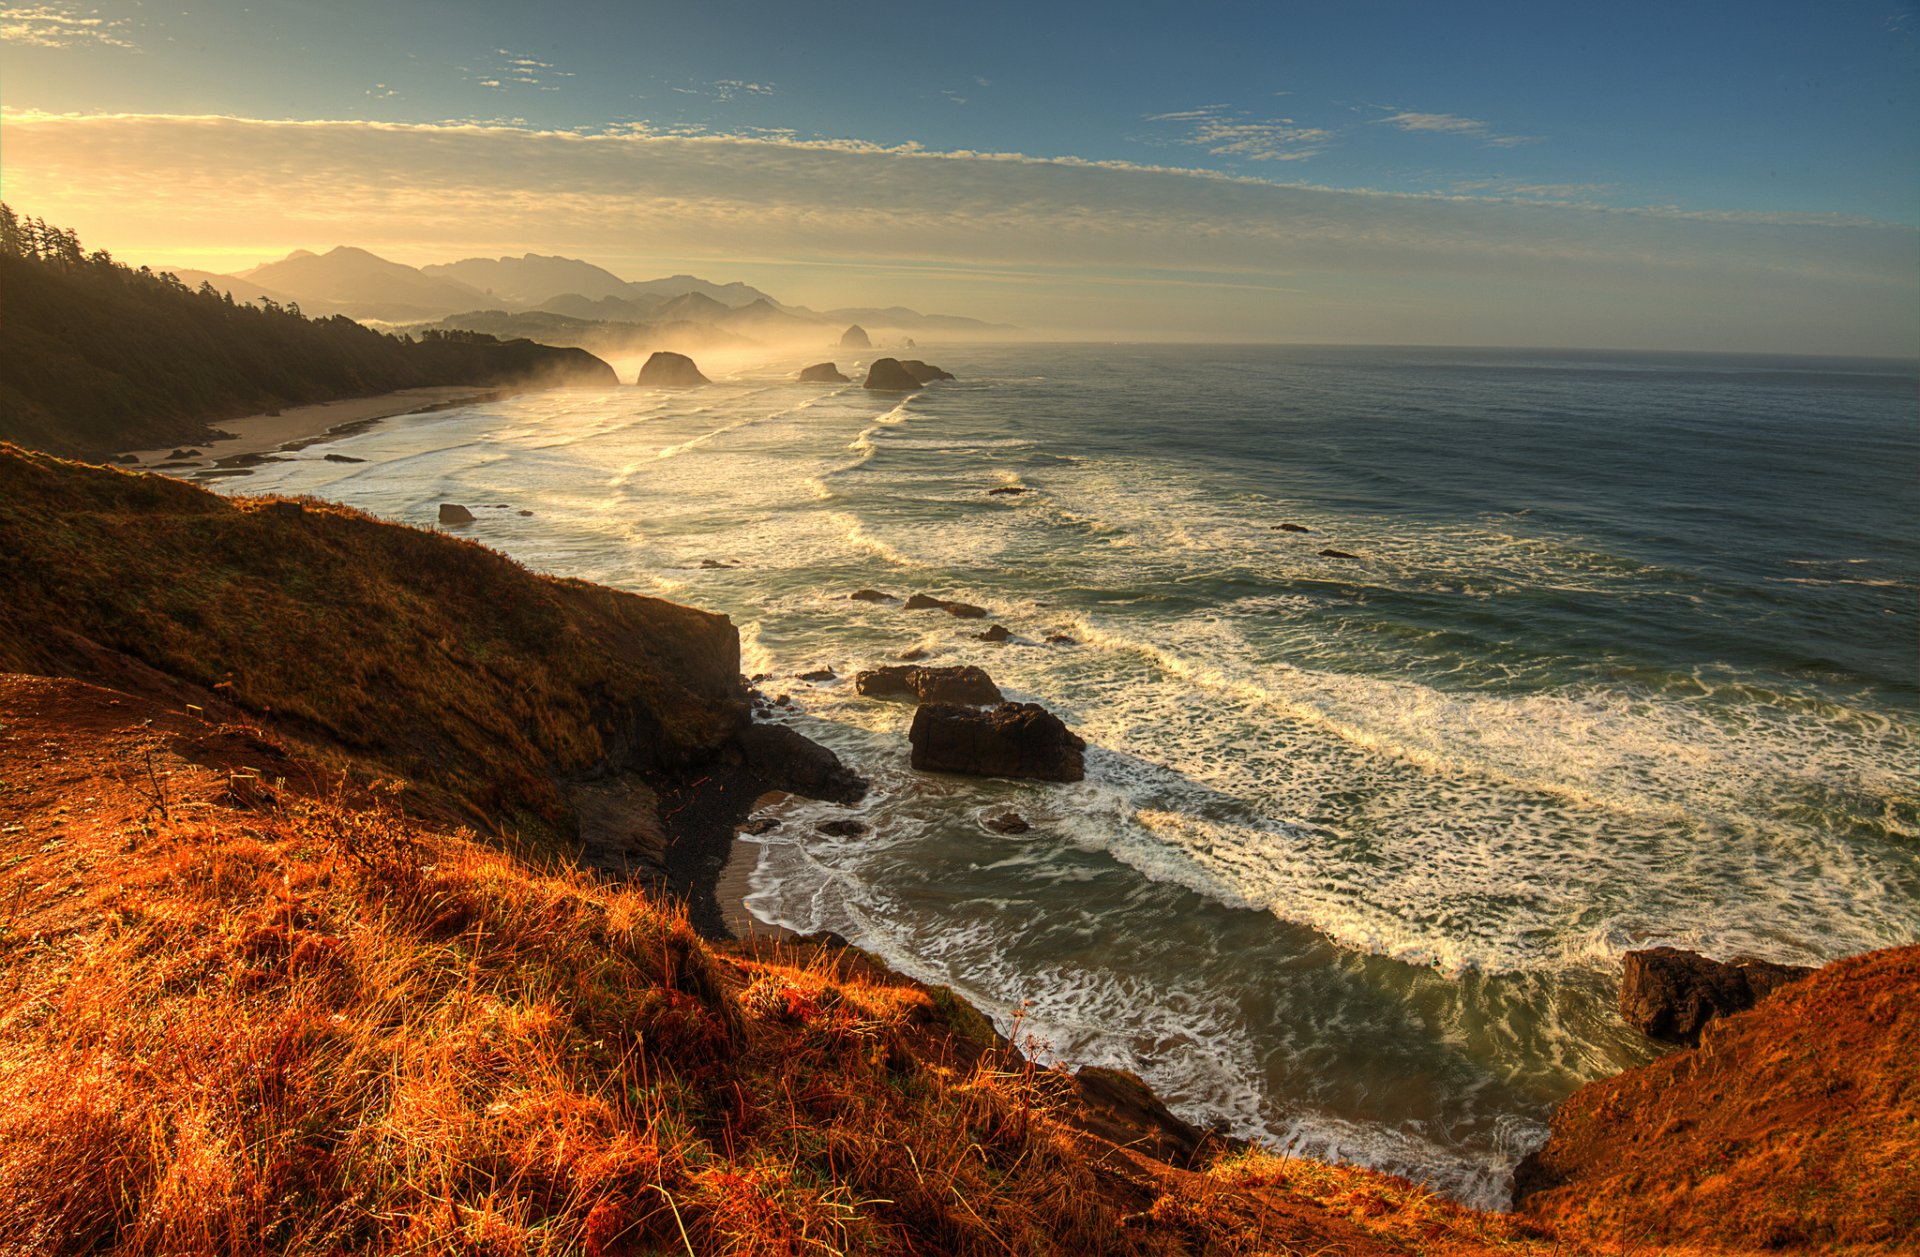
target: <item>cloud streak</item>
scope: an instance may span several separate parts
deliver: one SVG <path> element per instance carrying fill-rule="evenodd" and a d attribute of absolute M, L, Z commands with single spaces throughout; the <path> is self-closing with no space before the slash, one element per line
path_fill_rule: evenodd
<path fill-rule="evenodd" d="M 1508 148 L 1541 142 L 1544 137 L 1501 134 L 1484 121 L 1451 114 L 1393 110 L 1385 116 L 1374 120 L 1376 124 L 1390 126 L 1405 132 L 1457 136 L 1475 139 L 1494 147 Z"/>
<path fill-rule="evenodd" d="M 136 46 L 122 34 L 128 23 L 117 19 L 103 19 L 90 10 L 83 13 L 74 6 L 65 4 L 0 7 L 0 41 L 31 47 L 58 48 L 86 45 L 103 45 L 136 51 Z"/>
<path fill-rule="evenodd" d="M 426 125 L 161 116 L 52 116 L 8 114 L 8 199 L 19 208 L 76 226 L 89 241 L 175 263 L 196 247 L 255 251 L 252 257 L 351 242 L 417 262 L 530 250 L 584 255 L 630 274 L 695 265 L 767 283 L 788 299 L 822 305 L 891 302 L 943 307 L 1034 327 L 1257 339 L 1597 345 L 1909 353 L 1920 340 L 1919 232 L 1873 223 L 1543 204 L 1528 197 L 1411 195 L 1348 191 L 1187 169 L 764 134 L 575 133 L 469 123 Z"/>
<path fill-rule="evenodd" d="M 1243 160 L 1287 162 L 1305 160 L 1318 154 L 1335 137 L 1330 130 L 1300 125 L 1290 118 L 1257 119 L 1246 112 L 1217 104 L 1187 110 L 1147 115 L 1143 121 L 1173 125 L 1185 131 L 1174 142 L 1206 149 L 1211 155 Z"/>

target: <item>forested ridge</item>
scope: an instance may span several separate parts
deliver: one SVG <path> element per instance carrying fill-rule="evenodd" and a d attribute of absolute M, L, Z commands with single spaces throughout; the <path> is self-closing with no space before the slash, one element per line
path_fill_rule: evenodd
<path fill-rule="evenodd" d="M 118 451 L 208 439 L 217 420 L 285 407 L 428 385 L 615 384 L 613 369 L 590 353 L 473 333 L 424 333 L 419 341 L 376 331 L 342 316 L 307 318 L 296 304 L 240 303 L 206 283 L 194 291 L 173 275 L 119 263 L 105 250 L 86 251 L 76 233 L 0 206 L 0 439 L 70 457 L 102 458 Z"/>

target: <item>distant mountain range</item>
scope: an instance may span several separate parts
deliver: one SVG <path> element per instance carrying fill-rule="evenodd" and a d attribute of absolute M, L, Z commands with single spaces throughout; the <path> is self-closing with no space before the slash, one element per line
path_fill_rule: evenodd
<path fill-rule="evenodd" d="M 191 288 L 205 282 L 243 302 L 297 303 L 307 316 L 344 315 L 357 320 L 414 327 L 477 330 L 608 349 L 639 344 L 748 347 L 758 343 L 835 339 L 848 324 L 859 323 L 871 332 L 979 336 L 1016 331 L 1011 326 L 951 315 L 928 315 L 903 307 L 816 310 L 783 304 L 764 292 L 739 282 L 720 284 L 686 274 L 632 282 L 580 259 L 528 253 L 520 257 L 474 258 L 417 268 L 393 262 L 359 248 L 340 246 L 321 254 L 299 249 L 285 258 L 228 276 L 184 268 L 172 271 Z"/>

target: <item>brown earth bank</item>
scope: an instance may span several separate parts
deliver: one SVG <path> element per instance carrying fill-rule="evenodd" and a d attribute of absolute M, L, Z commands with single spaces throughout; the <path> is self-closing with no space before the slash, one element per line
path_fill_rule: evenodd
<path fill-rule="evenodd" d="M 838 796 L 860 788 L 843 767 L 750 720 L 733 627 L 721 617 L 526 571 L 477 545 L 320 503 L 221 499 L 179 483 L 0 451 L 0 1252 L 997 1253 L 1669 1253 L 1909 1250 L 1915 1237 L 1915 952 L 1843 961 L 1708 1026 L 1700 1045 L 1575 1095 L 1529 1173 L 1522 1213 L 1477 1214 L 1400 1179 L 1222 1144 L 1182 1123 L 1129 1075 L 1038 1068 L 953 993 L 913 982 L 835 940 L 707 942 L 694 927 L 737 820 L 772 782 Z"/>

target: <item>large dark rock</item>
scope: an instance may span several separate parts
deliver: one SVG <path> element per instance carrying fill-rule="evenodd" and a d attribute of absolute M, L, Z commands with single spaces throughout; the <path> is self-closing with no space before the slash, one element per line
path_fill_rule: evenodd
<path fill-rule="evenodd" d="M 885 391 L 910 391 L 921 387 L 921 381 L 905 369 L 898 360 L 891 358 L 881 358 L 872 363 L 863 387 L 870 390 Z"/>
<path fill-rule="evenodd" d="M 855 679 L 856 692 L 866 696 L 881 698 L 912 698 L 921 703 L 947 703 L 973 705 L 997 704 L 1005 700 L 1002 693 L 984 670 L 975 666 L 888 666 L 879 669 L 860 672 Z"/>
<path fill-rule="evenodd" d="M 844 348 L 857 349 L 866 349 L 871 348 L 871 341 L 868 335 L 860 325 L 855 324 L 848 327 L 840 339 L 840 346 Z"/>
<path fill-rule="evenodd" d="M 988 614 L 985 609 L 975 605 L 962 602 L 935 598 L 922 592 L 910 596 L 904 605 L 907 610 L 941 609 L 956 617 L 972 619 L 983 618 Z"/>
<path fill-rule="evenodd" d="M 657 351 L 651 355 L 640 371 L 637 381 L 637 385 L 660 387 L 693 387 L 706 385 L 711 382 L 701 373 L 692 359 L 684 355 L 668 351 Z"/>
<path fill-rule="evenodd" d="M 824 362 L 804 367 L 798 377 L 800 382 L 829 383 L 850 382 L 850 377 L 840 372 L 834 362 Z"/>
<path fill-rule="evenodd" d="M 917 709 L 909 734 L 912 767 L 920 770 L 1069 782 L 1084 778 L 1084 741 L 1067 729 L 1061 720 L 1035 703 L 1003 703 L 989 710 L 947 703 L 930 703 Z"/>
<path fill-rule="evenodd" d="M 884 602 L 894 602 L 899 600 L 894 596 L 874 589 L 861 589 L 847 596 L 850 600 L 879 603 Z"/>
<path fill-rule="evenodd" d="M 748 724 L 735 735 L 735 743 L 745 763 L 772 788 L 832 802 L 853 803 L 866 794 L 868 782 L 847 768 L 830 749 L 823 747 L 783 724 Z"/>
<path fill-rule="evenodd" d="M 942 369 L 919 360 L 901 360 L 899 366 L 923 386 L 938 380 L 952 380 L 956 377 Z"/>
<path fill-rule="evenodd" d="M 438 506 L 438 522 L 442 524 L 460 524 L 471 523 L 475 521 L 475 517 L 469 509 L 461 504 L 443 503 Z"/>
<path fill-rule="evenodd" d="M 1746 1010 L 1780 986 L 1812 974 L 1814 969 L 1743 957 L 1725 963 L 1687 951 L 1665 946 L 1626 953 L 1620 995 L 1620 1008 L 1624 1019 L 1650 1037 L 1673 1043 L 1697 1044 L 1702 1027 L 1713 1018 Z"/>

